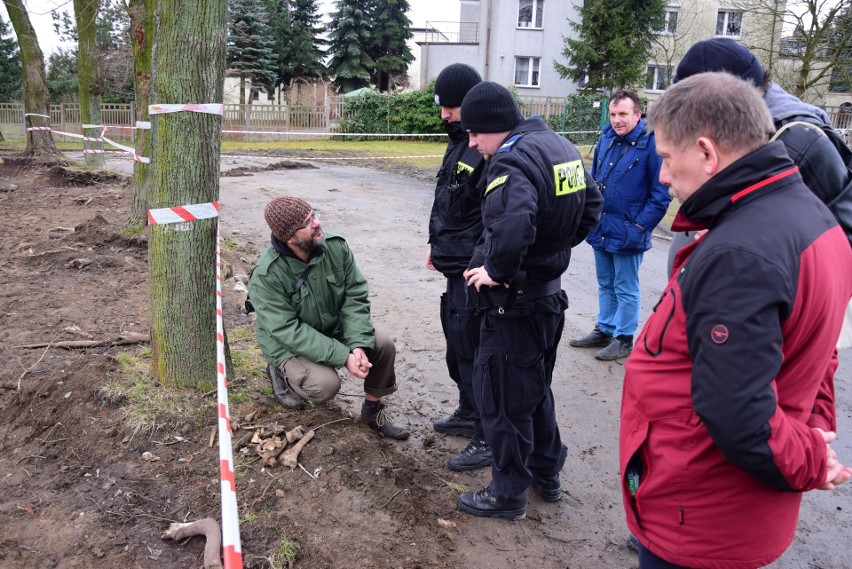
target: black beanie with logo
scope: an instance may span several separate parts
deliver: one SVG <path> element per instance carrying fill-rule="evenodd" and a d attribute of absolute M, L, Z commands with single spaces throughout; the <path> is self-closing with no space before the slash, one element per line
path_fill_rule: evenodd
<path fill-rule="evenodd" d="M 509 90 L 494 82 L 484 81 L 471 88 L 461 104 L 461 121 L 462 127 L 466 132 L 483 133 L 493 133 L 509 131 L 513 130 L 524 118 L 514 98 Z"/>
<path fill-rule="evenodd" d="M 435 103 L 443 107 L 453 108 L 460 107 L 465 96 L 471 88 L 482 81 L 481 77 L 477 71 L 471 66 L 464 64 L 455 63 L 446 67 L 441 71 L 436 80 L 434 89 Z"/>

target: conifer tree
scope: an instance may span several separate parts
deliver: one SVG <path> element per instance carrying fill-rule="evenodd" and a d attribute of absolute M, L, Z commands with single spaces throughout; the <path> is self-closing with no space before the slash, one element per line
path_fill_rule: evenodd
<path fill-rule="evenodd" d="M 240 104 L 245 104 L 245 80 L 251 80 L 253 89 L 259 85 L 267 87 L 275 84 L 275 69 L 276 65 L 273 49 L 274 42 L 269 29 L 269 15 L 261 0 L 229 0 L 229 29 L 227 49 L 227 61 L 230 68 L 236 70 L 240 77 Z"/>
<path fill-rule="evenodd" d="M 12 33 L 11 26 L 0 17 L 0 102 L 8 102 L 22 99 L 22 69 L 18 45 Z"/>
<path fill-rule="evenodd" d="M 374 76 L 375 83 L 379 90 L 391 92 L 396 78 L 404 77 L 410 63 L 415 59 L 406 41 L 412 37 L 410 27 L 411 23 L 406 14 L 411 9 L 407 0 L 375 0 L 372 9 L 372 16 L 373 28 L 370 55 L 376 64 Z"/>
<path fill-rule="evenodd" d="M 554 61 L 554 67 L 562 78 L 570 78 L 576 81 L 588 80 L 584 89 L 612 91 L 619 88 L 635 87 L 643 83 L 652 46 L 654 30 L 663 27 L 666 3 L 662 0 L 586 0 L 580 10 L 580 23 L 568 22 L 578 33 L 577 39 L 567 37 L 562 53 L 568 60 L 568 66 Z"/>
<path fill-rule="evenodd" d="M 360 88 L 368 85 L 375 65 L 366 48 L 370 46 L 372 39 L 372 23 L 370 19 L 370 0 L 336 0 L 336 11 L 331 15 L 329 49 L 331 59 L 328 65 L 328 71 L 338 89 L 345 92 Z"/>

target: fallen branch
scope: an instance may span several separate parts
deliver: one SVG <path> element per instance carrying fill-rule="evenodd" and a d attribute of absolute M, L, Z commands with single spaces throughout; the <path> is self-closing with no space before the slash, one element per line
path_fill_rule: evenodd
<path fill-rule="evenodd" d="M 48 343 L 44 346 L 39 346 L 46 348 L 39 359 L 31 366 L 28 368 L 19 376 L 17 386 L 17 391 L 21 391 L 21 382 L 25 375 L 39 364 L 43 359 L 51 347 L 56 344 Z"/>
<path fill-rule="evenodd" d="M 189 523 L 172 523 L 168 530 L 163 534 L 162 539 L 180 540 L 199 535 L 205 536 L 206 540 L 204 555 L 204 569 L 222 569 L 222 564 L 220 555 L 221 547 L 221 535 L 218 523 L 213 518 L 206 518 Z"/>
<path fill-rule="evenodd" d="M 299 454 L 302 449 L 314 436 L 314 431 L 312 430 L 307 433 L 294 445 L 283 454 L 280 460 L 280 464 L 287 466 L 292 470 L 298 465 L 298 460 Z"/>
<path fill-rule="evenodd" d="M 28 349 L 32 349 L 46 347 L 52 347 L 70 349 L 88 348 L 92 347 L 105 346 L 125 345 L 142 343 L 146 343 L 150 341 L 150 337 L 148 334 L 132 333 L 126 333 L 115 338 L 111 338 L 104 340 L 91 340 L 71 341 L 47 342 L 14 346 L 15 348 Z"/>

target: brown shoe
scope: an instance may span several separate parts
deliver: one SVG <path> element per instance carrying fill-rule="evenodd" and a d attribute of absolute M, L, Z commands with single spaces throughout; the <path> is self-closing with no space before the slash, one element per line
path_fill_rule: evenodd
<path fill-rule="evenodd" d="M 377 411 L 371 413 L 362 406 L 361 416 L 361 420 L 373 429 L 377 431 L 381 436 L 397 440 L 405 440 L 411 435 L 406 428 L 399 424 L 393 422 L 388 415 L 384 403 L 379 403 Z"/>

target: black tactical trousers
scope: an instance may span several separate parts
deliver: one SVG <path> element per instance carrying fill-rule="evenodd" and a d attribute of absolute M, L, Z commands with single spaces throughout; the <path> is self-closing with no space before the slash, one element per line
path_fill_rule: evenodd
<path fill-rule="evenodd" d="M 490 488 L 493 495 L 519 505 L 525 502 L 525 493 L 534 476 L 547 477 L 557 474 L 563 466 L 567 452 L 561 440 L 556 420 L 554 402 L 551 385 L 558 344 L 564 327 L 564 311 L 567 306 L 567 297 L 562 291 L 549 297 L 527 301 L 525 306 L 502 309 L 498 307 L 486 309 L 482 315 L 480 342 L 475 361 L 473 380 L 474 395 L 486 439 L 494 455 Z"/>

